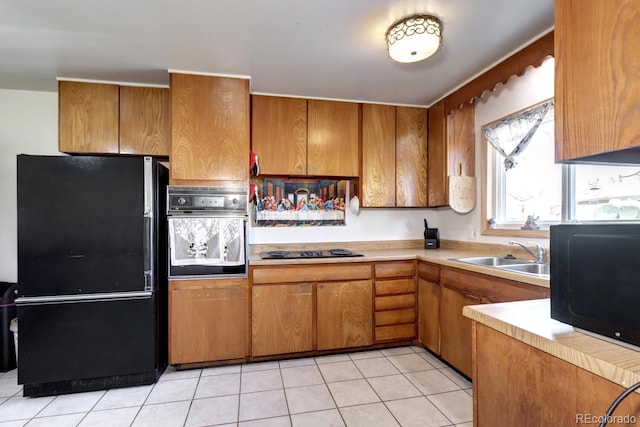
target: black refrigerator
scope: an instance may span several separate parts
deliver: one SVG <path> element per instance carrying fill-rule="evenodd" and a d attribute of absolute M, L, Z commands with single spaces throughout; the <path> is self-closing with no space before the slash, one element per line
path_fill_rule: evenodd
<path fill-rule="evenodd" d="M 169 170 L 151 157 L 65 156 L 17 155 L 18 297 L 16 301 L 18 317 L 18 383 L 23 384 L 23 396 L 41 396 L 146 384 L 156 382 L 167 364 L 167 251 L 166 190 Z"/>

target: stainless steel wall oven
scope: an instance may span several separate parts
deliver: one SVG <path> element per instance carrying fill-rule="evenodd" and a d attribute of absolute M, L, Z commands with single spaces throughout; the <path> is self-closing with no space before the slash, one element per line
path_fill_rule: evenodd
<path fill-rule="evenodd" d="M 167 186 L 167 206 L 169 237 L 169 279 L 215 278 L 247 276 L 248 270 L 247 241 L 248 219 L 248 187 L 205 187 Z"/>

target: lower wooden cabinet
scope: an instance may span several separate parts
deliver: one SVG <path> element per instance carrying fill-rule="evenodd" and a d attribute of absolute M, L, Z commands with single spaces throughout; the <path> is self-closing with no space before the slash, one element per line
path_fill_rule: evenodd
<path fill-rule="evenodd" d="M 481 298 L 442 286 L 440 292 L 440 323 L 441 333 L 440 356 L 470 378 L 472 374 L 471 367 L 472 363 L 471 358 L 471 320 L 462 316 L 462 308 L 467 305 L 482 304 Z"/>
<path fill-rule="evenodd" d="M 462 308 L 467 305 L 537 299 L 549 297 L 549 289 L 542 287 L 481 274 L 453 268 L 441 268 L 440 277 L 440 356 L 446 361 L 466 375 L 471 377 L 472 373 L 471 334 L 471 320 L 463 316 Z"/>
<path fill-rule="evenodd" d="M 418 280 L 418 340 L 427 348 L 436 354 L 440 355 L 440 297 L 441 289 L 437 281 L 432 281 L 419 277 Z"/>
<path fill-rule="evenodd" d="M 250 318 L 250 357 L 261 358 L 386 345 L 414 340 L 441 357 L 465 375 L 471 377 L 471 321 L 461 314 L 465 305 L 543 298 L 548 298 L 550 289 L 525 283 L 504 279 L 424 261 L 407 260 L 384 262 L 257 266 L 250 268 L 251 287 Z M 203 316 L 210 316 L 212 322 L 216 315 L 207 310 Z M 186 319 L 184 327 L 199 322 Z M 240 313 L 243 309 L 239 301 L 235 309 Z M 199 294 L 193 294 L 194 301 L 200 302 Z M 243 320 L 238 317 L 236 321 L 244 327 Z"/>
<path fill-rule="evenodd" d="M 169 283 L 169 363 L 174 365 L 198 363 L 245 358 L 247 354 L 248 279 L 218 279 L 211 280 L 176 281 Z"/>
<path fill-rule="evenodd" d="M 252 356 L 265 356 L 310 351 L 314 350 L 313 320 L 314 306 L 313 283 L 302 283 L 300 284 L 263 285 L 252 287 L 252 321 L 251 352 Z"/>
<path fill-rule="evenodd" d="M 556 426 L 599 425 L 611 402 L 625 389 L 621 386 L 488 327 L 474 322 L 475 334 L 474 355 L 475 359 L 474 386 L 474 426 Z M 627 416 L 616 423 L 610 421 L 609 425 L 636 425 L 640 415 L 640 396 L 636 393 L 631 393 L 614 412 L 614 416 Z"/>
<path fill-rule="evenodd" d="M 317 284 L 317 351 L 366 346 L 373 344 L 373 326 L 372 303 L 373 293 L 371 280 L 360 280 L 362 281 L 339 282 L 323 282 Z"/>
<path fill-rule="evenodd" d="M 252 282 L 251 339 L 251 357 L 258 357 L 315 351 L 332 350 L 368 346 L 373 344 L 373 298 L 372 263 L 353 263 L 349 264 L 311 264 L 305 265 L 259 266 L 249 269 Z"/>

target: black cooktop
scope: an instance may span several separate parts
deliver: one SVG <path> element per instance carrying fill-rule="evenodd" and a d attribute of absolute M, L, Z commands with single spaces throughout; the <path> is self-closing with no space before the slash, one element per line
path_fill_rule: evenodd
<path fill-rule="evenodd" d="M 306 258 L 325 258 L 348 257 L 356 257 L 363 256 L 363 254 L 357 253 L 344 249 L 331 249 L 327 250 L 312 250 L 290 251 L 269 251 L 260 253 L 260 257 L 263 259 L 283 259 Z"/>

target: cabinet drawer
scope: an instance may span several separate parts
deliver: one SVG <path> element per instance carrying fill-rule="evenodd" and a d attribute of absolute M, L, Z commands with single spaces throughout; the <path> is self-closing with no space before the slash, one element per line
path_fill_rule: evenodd
<path fill-rule="evenodd" d="M 412 339 L 416 337 L 415 330 L 415 324 L 402 324 L 404 325 L 383 326 L 375 328 L 375 337 L 376 341 L 383 341 L 403 339 Z"/>
<path fill-rule="evenodd" d="M 219 290 L 227 288 L 233 288 L 237 289 L 228 292 L 238 292 L 238 288 L 244 293 L 248 285 L 248 278 L 241 278 L 239 279 L 223 279 L 179 280 L 169 280 L 169 291 L 188 290 L 203 290 L 208 291 L 215 290 Z"/>
<path fill-rule="evenodd" d="M 258 284 L 298 283 L 305 282 L 334 281 L 359 280 L 366 280 L 371 278 L 372 274 L 371 264 L 365 264 L 347 263 L 342 265 L 328 264 L 318 265 L 271 267 L 256 267 L 252 269 L 252 284 Z"/>
<path fill-rule="evenodd" d="M 379 263 L 375 264 L 375 274 L 376 278 L 398 277 L 409 276 L 415 276 L 416 269 L 415 268 L 415 261 L 405 261 L 403 262 L 399 262 Z"/>
<path fill-rule="evenodd" d="M 416 318 L 416 313 L 415 309 L 411 308 L 409 309 L 395 310 L 383 311 L 375 313 L 375 325 L 377 326 L 394 325 L 408 323 L 414 323 Z"/>
<path fill-rule="evenodd" d="M 442 268 L 441 273 L 440 284 L 449 288 L 457 290 L 464 294 L 477 296 L 486 301 L 493 302 L 501 302 L 549 298 L 549 288 L 529 284 L 506 279 L 499 278 L 453 268 Z"/>
<path fill-rule="evenodd" d="M 430 264 L 421 261 L 418 265 L 418 277 L 422 278 L 433 283 L 438 283 L 440 280 L 440 267 L 436 265 Z"/>
<path fill-rule="evenodd" d="M 390 295 L 410 293 L 415 292 L 416 286 L 415 279 L 411 278 L 409 279 L 402 279 L 379 281 L 375 281 L 375 287 L 376 295 Z"/>
<path fill-rule="evenodd" d="M 399 309 L 406 308 L 415 308 L 416 302 L 416 294 L 404 294 L 400 295 L 375 297 L 375 307 L 376 311 L 387 310 Z"/>

